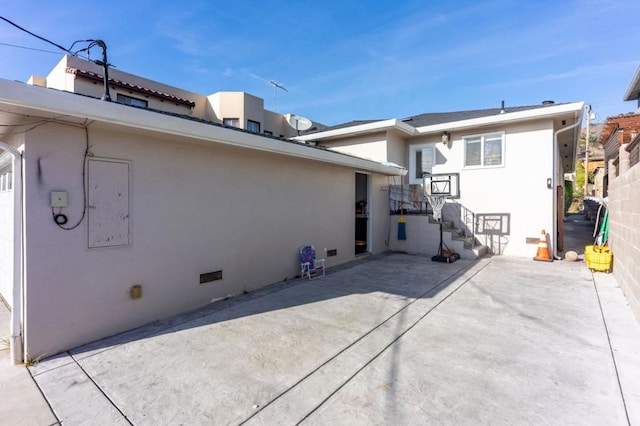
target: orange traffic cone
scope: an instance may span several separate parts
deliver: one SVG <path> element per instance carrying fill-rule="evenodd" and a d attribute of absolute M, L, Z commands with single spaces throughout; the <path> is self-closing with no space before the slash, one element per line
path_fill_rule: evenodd
<path fill-rule="evenodd" d="M 541 233 L 541 237 L 540 238 L 536 256 L 535 255 L 534 260 L 539 261 L 543 261 L 552 262 L 553 260 L 550 255 L 547 245 L 546 235 L 546 231 L 543 229 Z"/>

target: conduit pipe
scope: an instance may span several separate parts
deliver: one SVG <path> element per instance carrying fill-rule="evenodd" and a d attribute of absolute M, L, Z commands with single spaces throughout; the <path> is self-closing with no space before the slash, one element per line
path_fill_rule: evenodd
<path fill-rule="evenodd" d="M 24 352 L 22 335 L 23 289 L 23 236 L 22 231 L 23 203 L 22 154 L 14 147 L 4 142 L 0 141 L 0 148 L 10 154 L 13 158 L 12 188 L 14 196 L 13 205 L 13 216 L 14 220 L 13 227 L 13 265 L 12 278 L 13 282 L 12 291 L 12 305 L 10 323 L 10 352 L 12 364 L 21 364 L 24 360 Z"/>

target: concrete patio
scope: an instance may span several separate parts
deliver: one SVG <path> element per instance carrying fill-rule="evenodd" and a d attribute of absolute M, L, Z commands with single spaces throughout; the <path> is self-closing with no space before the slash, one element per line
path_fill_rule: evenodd
<path fill-rule="evenodd" d="M 285 282 L 215 304 L 201 310 L 162 321 L 49 358 L 29 368 L 2 366 L 0 382 L 0 424 L 22 425 L 203 424 L 501 424 L 614 425 L 640 424 L 640 329 L 612 275 L 588 271 L 584 262 L 535 262 L 531 260 L 497 257 L 446 264 L 430 262 L 429 258 L 396 253 L 367 258 L 328 271 L 327 277 L 311 281 L 301 279 Z M 566 250 L 583 248 L 590 238 L 588 224 L 579 219 L 567 222 Z"/>
<path fill-rule="evenodd" d="M 324 279 L 291 281 L 91 344 L 39 363 L 29 369 L 61 422 L 69 424 L 342 424 L 640 424 L 640 332 L 613 280 L 605 278 L 595 286 L 593 275 L 582 262 L 541 263 L 522 259 L 488 258 L 475 262 L 461 260 L 453 264 L 439 264 L 418 256 L 393 254 L 366 259 L 332 271 Z"/>

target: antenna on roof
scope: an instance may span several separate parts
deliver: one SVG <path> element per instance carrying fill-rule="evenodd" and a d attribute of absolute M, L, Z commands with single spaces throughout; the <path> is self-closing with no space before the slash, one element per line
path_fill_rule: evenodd
<path fill-rule="evenodd" d="M 270 80 L 269 82 L 274 88 L 274 112 L 277 112 L 277 93 L 278 89 L 283 90 L 288 92 L 288 91 L 284 85 L 284 84 L 278 82 L 274 80 Z"/>

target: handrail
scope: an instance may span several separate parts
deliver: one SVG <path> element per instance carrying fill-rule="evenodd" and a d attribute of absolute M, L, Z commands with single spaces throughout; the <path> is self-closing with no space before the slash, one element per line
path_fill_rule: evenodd
<path fill-rule="evenodd" d="M 454 205 L 456 208 L 446 208 L 447 205 L 443 209 L 443 220 L 448 220 L 452 222 L 454 227 L 463 233 L 464 238 L 472 238 L 473 244 L 476 243 L 475 235 L 476 215 L 475 213 L 457 201 L 455 200 L 447 200 L 447 204 Z"/>

